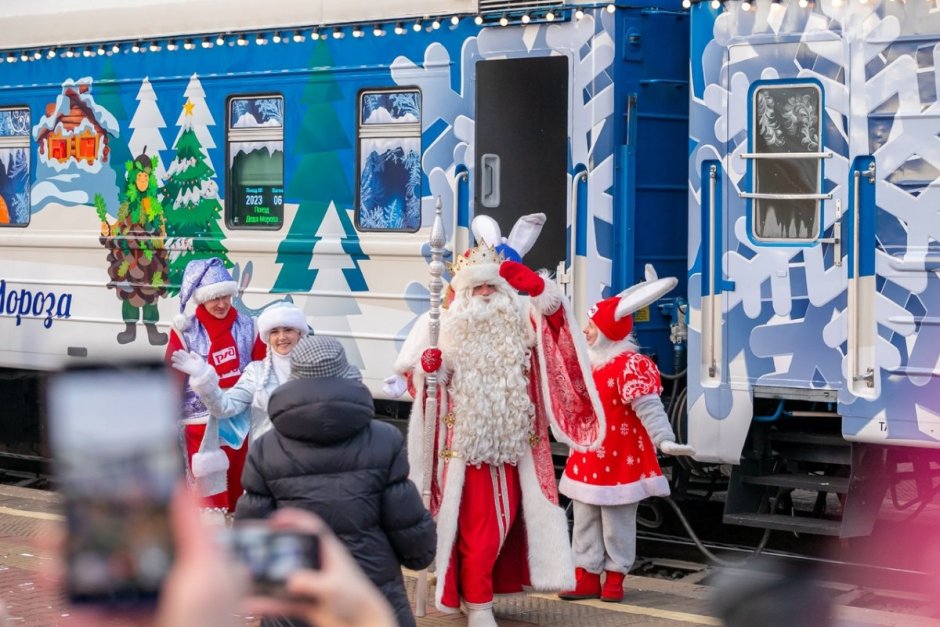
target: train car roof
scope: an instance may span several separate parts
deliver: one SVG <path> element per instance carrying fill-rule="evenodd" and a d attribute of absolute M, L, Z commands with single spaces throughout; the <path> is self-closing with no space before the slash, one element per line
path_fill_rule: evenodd
<path fill-rule="evenodd" d="M 327 24 L 363 23 L 435 16 L 476 13 L 478 0 L 272 0 L 266 3 L 255 0 L 80 0 L 0 0 L 0 49 L 22 49 L 99 42 L 144 40 L 175 36 L 296 28 Z"/>

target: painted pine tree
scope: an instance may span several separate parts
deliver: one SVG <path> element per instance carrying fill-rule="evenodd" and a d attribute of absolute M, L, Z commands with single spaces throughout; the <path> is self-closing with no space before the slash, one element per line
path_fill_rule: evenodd
<path fill-rule="evenodd" d="M 183 134 L 184 119 L 187 115 L 191 115 L 191 125 L 201 145 L 207 166 L 215 170 L 209 151 L 217 147 L 208 128 L 216 124 L 206 100 L 206 94 L 197 75 L 193 73 L 183 95 L 187 102 L 192 104 L 191 114 L 187 114 L 185 107 L 181 111 L 176 124 L 180 129 L 174 144 L 179 141 L 179 137 Z"/>
<path fill-rule="evenodd" d="M 216 172 L 206 163 L 205 153 L 193 127 L 193 103 L 188 101 L 183 107 L 179 137 L 174 145 L 175 157 L 167 169 L 166 181 L 163 187 L 163 195 L 169 234 L 172 239 L 172 251 L 168 284 L 175 295 L 178 291 L 184 269 L 191 260 L 216 256 L 220 258 L 227 267 L 233 267 L 227 256 L 227 250 L 222 243 L 224 234 L 221 228 L 222 208 L 218 198 L 218 187 L 215 181 Z"/>
<path fill-rule="evenodd" d="M 315 329 L 342 334 L 350 329 L 349 316 L 361 313 L 352 295 L 334 295 L 338 293 L 364 291 L 368 288 L 358 263 L 367 258 L 362 249 L 350 215 L 354 202 L 354 195 L 346 173 L 352 169 L 343 166 L 343 153 L 350 151 L 351 145 L 335 107 L 344 100 L 336 82 L 319 75 L 308 83 L 301 98 L 306 110 L 292 151 L 299 157 L 294 177 L 288 183 L 286 195 L 300 203 L 285 239 L 279 244 L 276 262 L 283 265 L 271 291 L 280 292 L 315 293 L 314 297 L 307 300 L 304 311 L 312 318 Z M 316 42 L 310 67 L 331 67 L 332 62 L 327 43 Z M 315 255 L 317 246 L 325 236 L 340 237 L 343 254 L 330 253 Z M 362 359 L 355 342 L 343 342 L 350 362 L 362 366 Z"/>
<path fill-rule="evenodd" d="M 161 130 L 166 127 L 166 123 L 157 105 L 157 95 L 148 79 L 144 77 L 136 98 L 139 103 L 134 115 L 129 125 L 133 132 L 128 142 L 128 146 L 134 158 L 142 154 L 157 157 L 157 162 L 155 174 L 158 181 L 165 179 L 165 169 L 159 152 L 167 149 Z"/>
<path fill-rule="evenodd" d="M 328 212 L 334 212 L 333 224 L 341 225 L 342 231 L 328 233 L 333 236 L 342 235 L 342 247 L 349 259 L 342 272 L 346 285 L 342 288 L 352 291 L 363 291 L 368 289 L 358 263 L 367 258 L 362 252 L 358 237 L 346 208 L 354 206 L 354 196 L 340 154 L 352 148 L 335 107 L 344 100 L 336 82 L 318 74 L 315 79 L 308 82 L 301 99 L 306 110 L 292 150 L 298 159 L 294 177 L 287 183 L 287 196 L 299 202 L 299 206 L 286 236 L 279 246 L 276 260 L 282 267 L 273 287 L 273 292 L 310 292 L 321 268 L 313 255 L 317 245 L 328 232 L 322 228 Z M 332 63 L 327 44 L 321 41 L 316 43 L 310 67 L 330 67 Z M 354 306 L 352 299 L 344 298 Z"/>
<path fill-rule="evenodd" d="M 97 82 L 96 89 L 96 99 L 99 104 L 113 114 L 120 124 L 124 124 L 129 116 L 121 101 L 120 86 L 110 57 L 106 57 L 101 75 Z M 108 145 L 110 149 L 108 157 L 108 162 L 115 175 L 114 191 L 104 196 L 108 206 L 117 206 L 120 202 L 119 196 L 126 180 L 126 163 L 133 161 L 136 156 L 132 154 L 127 142 L 126 135 L 114 133 L 110 135 Z"/>

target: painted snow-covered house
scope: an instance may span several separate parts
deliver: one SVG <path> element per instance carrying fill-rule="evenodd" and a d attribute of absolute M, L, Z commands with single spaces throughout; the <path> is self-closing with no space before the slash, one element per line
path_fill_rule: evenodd
<path fill-rule="evenodd" d="M 95 103 L 92 93 L 92 80 L 87 78 L 76 81 L 67 80 L 62 87 L 62 91 L 54 103 L 47 104 L 44 115 L 34 129 L 34 138 L 37 143 L 37 152 L 40 160 L 61 169 L 73 164 L 93 172 L 100 162 L 107 162 L 109 154 L 109 135 L 118 133 L 117 121 L 112 114 Z"/>

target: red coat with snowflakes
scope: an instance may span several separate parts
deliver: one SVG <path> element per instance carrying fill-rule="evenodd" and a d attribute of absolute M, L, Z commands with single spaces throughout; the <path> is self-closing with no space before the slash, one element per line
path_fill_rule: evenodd
<path fill-rule="evenodd" d="M 626 352 L 593 370 L 594 380 L 602 401 L 606 417 L 607 431 L 602 445 L 594 451 L 571 451 L 558 490 L 572 499 L 591 505 L 622 505 L 638 502 L 649 496 L 664 496 L 669 494 L 669 486 L 658 463 L 655 448 L 647 432 L 630 405 L 633 400 L 642 396 L 662 393 L 662 386 L 658 369 L 649 357 L 633 352 Z"/>

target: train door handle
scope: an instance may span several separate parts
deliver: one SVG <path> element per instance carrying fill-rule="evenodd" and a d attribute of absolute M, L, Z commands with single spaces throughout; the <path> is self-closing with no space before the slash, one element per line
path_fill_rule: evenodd
<path fill-rule="evenodd" d="M 482 177 L 481 180 L 481 205 L 491 208 L 500 206 L 500 157 L 496 154 L 489 153 L 481 156 Z"/>

